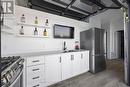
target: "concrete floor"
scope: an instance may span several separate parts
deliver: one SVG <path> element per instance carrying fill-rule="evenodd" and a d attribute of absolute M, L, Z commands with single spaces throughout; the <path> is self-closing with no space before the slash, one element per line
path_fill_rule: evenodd
<path fill-rule="evenodd" d="M 107 63 L 107 70 L 100 72 L 101 73 L 92 74 L 89 72 L 83 74 L 72 78 L 58 83 L 48 87 L 128 87 L 130 86 L 126 86 L 123 81 L 123 61 L 121 60 L 108 60 Z"/>

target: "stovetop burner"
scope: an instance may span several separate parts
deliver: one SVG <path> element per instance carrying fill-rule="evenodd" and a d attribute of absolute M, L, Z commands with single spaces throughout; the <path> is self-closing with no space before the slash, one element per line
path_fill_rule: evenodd
<path fill-rule="evenodd" d="M 20 56 L 8 56 L 10 57 L 5 57 L 1 58 L 1 62 L 2 68 L 1 69 L 2 71 L 8 67 L 9 66 L 20 58 Z"/>
<path fill-rule="evenodd" d="M 8 57 L 2 57 L 1 60 L 2 69 L 1 67 L 2 70 L 1 75 L 1 80 L 2 86 L 0 87 L 13 87 L 10 85 L 15 84 L 16 81 L 18 77 L 19 79 L 19 75 L 21 75 L 23 68 L 24 64 L 22 63 L 24 63 L 24 59 L 22 57 L 18 56 L 10 56 Z"/>

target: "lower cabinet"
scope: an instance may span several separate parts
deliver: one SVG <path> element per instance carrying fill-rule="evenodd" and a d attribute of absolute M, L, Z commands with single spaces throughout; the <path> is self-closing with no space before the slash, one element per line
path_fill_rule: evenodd
<path fill-rule="evenodd" d="M 81 71 L 80 70 L 81 68 L 80 67 L 81 57 L 80 52 L 75 52 L 71 55 L 72 59 L 72 76 L 74 76 L 79 75 Z"/>
<path fill-rule="evenodd" d="M 81 58 L 80 61 L 80 73 L 84 73 L 88 71 L 89 71 L 89 51 L 82 51 L 84 52 L 80 52 L 81 57 L 79 58 Z"/>
<path fill-rule="evenodd" d="M 44 87 L 44 80 L 45 78 L 44 71 L 45 73 L 44 68 L 44 56 L 37 56 L 35 57 L 29 57 L 25 59 L 25 63 L 26 61 L 25 65 L 25 69 L 26 73 L 25 71 L 25 78 L 24 76 L 26 83 L 25 81 L 26 85 L 25 87 Z"/>
<path fill-rule="evenodd" d="M 66 53 L 61 55 L 62 61 L 62 71 L 61 69 L 62 75 L 62 80 L 64 80 L 72 77 L 72 60 L 71 53 Z"/>
<path fill-rule="evenodd" d="M 57 82 L 61 81 L 61 56 L 56 54 L 57 55 L 49 55 L 45 56 L 45 82 L 46 86 L 53 84 Z"/>
<path fill-rule="evenodd" d="M 62 54 L 61 56 L 62 62 L 61 60 L 62 67 L 62 71 L 61 69 L 62 75 L 62 80 L 64 80 L 75 76 L 86 72 L 89 71 L 89 51 L 82 51 L 84 52 L 80 52 L 66 53 Z"/>
<path fill-rule="evenodd" d="M 65 80 L 80 74 L 87 72 L 89 69 L 89 51 L 84 51 L 80 52 L 76 52 L 64 53 L 58 54 L 48 55 L 37 57 L 32 57 L 27 59 L 26 57 L 25 62 L 26 60 L 25 67 L 25 79 L 26 87 L 44 87 L 54 84 L 63 80 Z"/>
<path fill-rule="evenodd" d="M 40 83 L 44 83 L 44 66 L 42 65 L 39 65 L 35 66 L 27 67 L 27 86 L 30 87 L 34 87 L 32 86 L 36 87 L 34 86 L 36 85 L 40 85 Z M 39 87 L 40 86 L 38 86 L 38 87 Z"/>

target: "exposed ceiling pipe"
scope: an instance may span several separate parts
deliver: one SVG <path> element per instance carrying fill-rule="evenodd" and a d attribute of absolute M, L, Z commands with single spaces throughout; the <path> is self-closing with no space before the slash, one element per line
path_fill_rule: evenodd
<path fill-rule="evenodd" d="M 122 7 L 106 7 L 106 9 L 120 9 Z"/>
<path fill-rule="evenodd" d="M 65 8 L 52 4 L 43 0 L 31 0 L 32 8 L 33 6 L 45 9 L 51 12 L 56 12 L 53 14 L 58 13 L 58 15 L 61 15 L 64 10 L 65 12 Z M 82 14 L 71 10 L 69 8 L 64 15 L 67 16 L 67 14 L 70 18 L 70 15 L 72 19 L 73 18 L 75 17 L 75 19 L 79 19 L 85 16 L 85 15 Z"/>
<path fill-rule="evenodd" d="M 120 9 L 122 5 L 120 5 L 118 4 L 119 7 L 107 7 L 99 2 L 100 0 L 98 1 L 98 0 L 89 0 L 91 2 L 102 8 L 100 9 L 99 10 L 104 12 L 104 8 L 105 10 L 108 10 L 108 9 Z M 98 11 L 92 13 L 92 14 L 90 14 L 84 17 L 81 20 L 84 20 L 93 15 L 98 13 Z M 115 1 L 115 0 L 114 1 Z M 114 2 L 115 3 L 115 2 Z M 117 3 L 116 3 L 117 4 Z"/>
<path fill-rule="evenodd" d="M 102 8 L 103 8 L 107 7 L 99 2 L 100 1 L 94 0 L 88 0 L 88 1 L 93 3 L 98 6 Z"/>
<path fill-rule="evenodd" d="M 66 6 L 65 11 L 63 11 L 61 15 L 65 15 L 63 14 L 68 10 L 69 6 L 70 8 L 76 0 L 72 0 L 68 6 L 67 4 L 67 7 Z"/>
<path fill-rule="evenodd" d="M 63 12 L 67 11 L 70 7 L 75 10 L 82 12 L 84 12 L 81 14 L 85 14 L 83 13 L 88 14 L 92 14 L 90 12 L 86 11 L 83 10 L 74 6 L 72 6 L 76 0 L 72 0 L 69 5 L 59 0 L 51 0 L 62 5 L 66 6 L 65 10 L 63 11 L 61 15 L 65 15 L 64 14 Z"/>

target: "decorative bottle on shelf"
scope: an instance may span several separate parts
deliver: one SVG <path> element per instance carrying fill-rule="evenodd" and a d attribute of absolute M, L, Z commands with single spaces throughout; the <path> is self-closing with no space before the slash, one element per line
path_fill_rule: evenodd
<path fill-rule="evenodd" d="M 36 29 L 35 27 L 34 34 L 34 35 L 38 35 L 37 27 Z"/>
<path fill-rule="evenodd" d="M 35 24 L 38 24 L 38 17 L 36 15 L 35 19 L 34 23 L 35 21 Z"/>
<path fill-rule="evenodd" d="M 43 36 L 47 36 L 47 31 L 48 30 L 44 29 L 43 34 Z"/>
<path fill-rule="evenodd" d="M 49 22 L 48 23 L 48 19 L 46 19 L 45 26 L 48 26 Z"/>
<path fill-rule="evenodd" d="M 24 30 L 22 25 L 21 28 L 19 32 L 20 35 L 24 35 Z"/>
<path fill-rule="evenodd" d="M 25 23 L 25 16 L 26 15 L 22 14 L 21 21 L 23 23 Z"/>

